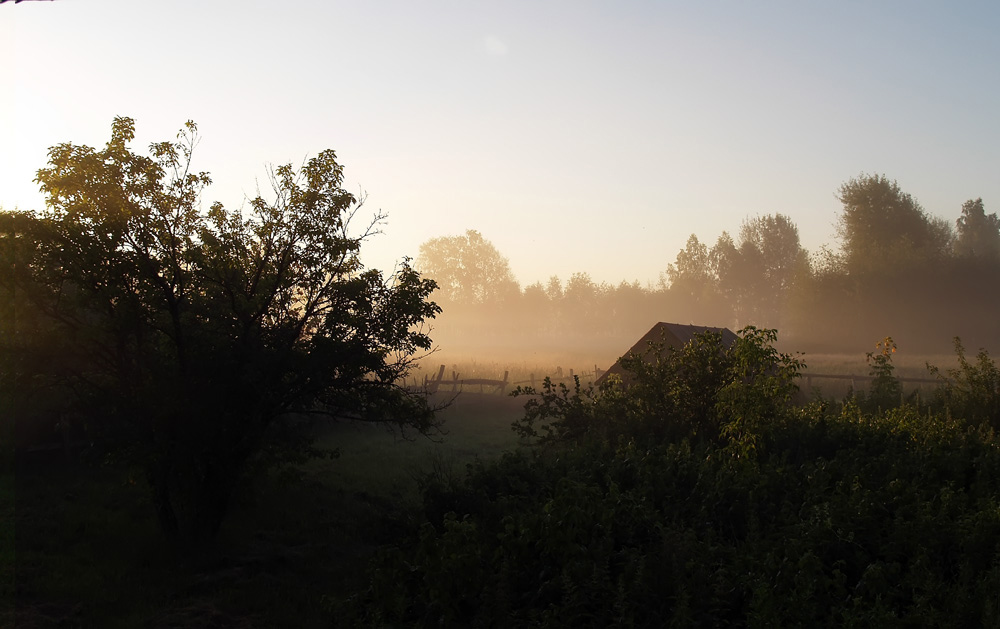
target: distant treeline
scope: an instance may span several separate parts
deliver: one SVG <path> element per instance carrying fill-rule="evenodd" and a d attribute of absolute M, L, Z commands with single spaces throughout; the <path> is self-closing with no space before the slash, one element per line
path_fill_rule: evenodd
<path fill-rule="evenodd" d="M 837 193 L 844 207 L 837 226 L 838 247 L 808 252 L 801 246 L 797 226 L 784 214 L 750 217 L 743 222 L 735 237 L 724 231 L 710 246 L 693 234 L 661 275 L 658 285 L 595 283 L 587 273 L 575 273 L 566 281 L 556 277 L 521 288 L 511 272 L 506 258 L 478 232 L 432 239 L 422 245 L 416 266 L 440 285 L 433 297 L 443 308 L 433 337 L 438 344 L 469 349 L 509 348 L 624 347 L 658 320 L 738 328 L 748 325 L 780 329 L 784 346 L 802 350 L 859 352 L 889 333 L 910 351 L 947 352 L 955 335 L 971 347 L 1000 347 L 1000 327 L 996 324 L 1000 301 L 1000 222 L 996 213 L 987 214 L 981 198 L 965 202 L 955 223 L 928 215 L 912 197 L 883 175 L 862 175 L 843 184 Z"/>

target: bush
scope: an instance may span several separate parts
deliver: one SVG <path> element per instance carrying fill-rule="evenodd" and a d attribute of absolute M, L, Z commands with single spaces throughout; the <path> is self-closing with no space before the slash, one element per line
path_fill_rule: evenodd
<path fill-rule="evenodd" d="M 838 407 L 819 402 L 795 408 L 790 403 L 799 362 L 773 352 L 768 331 L 744 330 L 736 347 L 722 352 L 709 336 L 652 364 L 634 365 L 632 385 L 597 390 L 547 386 L 526 404 L 526 416 L 515 426 L 547 447 L 508 455 L 495 464 L 470 466 L 464 478 L 433 474 L 425 479 L 425 523 L 409 542 L 384 550 L 372 567 L 369 588 L 344 607 L 345 617 L 359 624 L 490 626 L 769 626 L 920 625 L 999 626 L 1000 610 L 1000 448 L 991 430 L 908 404 L 870 412 L 853 398 Z M 711 384 L 694 400 L 681 398 L 697 382 Z"/>
<path fill-rule="evenodd" d="M 374 567 L 368 591 L 356 599 L 350 613 L 368 623 L 481 626 L 823 625 L 909 623 L 994 625 L 1000 618 L 993 602 L 1000 578 L 1000 450 L 982 436 L 908 407 L 873 416 L 850 404 L 841 415 L 823 415 L 813 408 L 758 441 L 754 459 L 738 458 L 713 445 L 666 444 L 653 448 L 593 443 L 573 448 L 507 456 L 495 465 L 471 467 L 463 481 L 439 487 L 428 519 L 412 543 L 384 551 Z"/>
<path fill-rule="evenodd" d="M 935 403 L 953 415 L 964 419 L 973 425 L 989 425 L 995 430 L 1000 430 L 1000 370 L 984 348 L 980 350 L 974 363 L 968 360 L 960 338 L 954 337 L 954 346 L 959 363 L 958 367 L 947 371 L 947 376 L 941 374 L 939 369 L 928 364 L 928 370 L 942 381 L 935 398 Z"/>
<path fill-rule="evenodd" d="M 647 357 L 632 355 L 621 358 L 627 379 L 614 378 L 599 389 L 581 387 L 578 378 L 572 389 L 563 384 L 556 386 L 546 379 L 541 391 L 519 387 L 512 394 L 534 396 L 525 403 L 525 416 L 514 424 L 514 429 L 524 438 L 540 443 L 563 443 L 594 439 L 613 442 L 623 439 L 647 443 L 677 442 L 684 439 L 727 444 L 746 453 L 753 449 L 757 432 L 782 418 L 794 394 L 798 391 L 797 380 L 804 362 L 775 350 L 776 330 L 759 330 L 751 326 L 740 331 L 738 340 L 729 347 L 724 346 L 721 333 L 711 332 L 700 334 L 681 348 L 654 346 Z"/>

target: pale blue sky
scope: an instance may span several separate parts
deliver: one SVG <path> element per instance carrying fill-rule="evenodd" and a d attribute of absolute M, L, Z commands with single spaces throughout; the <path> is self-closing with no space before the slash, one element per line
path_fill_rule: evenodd
<path fill-rule="evenodd" d="M 384 233 L 365 249 L 368 264 L 386 269 L 430 238 L 477 229 L 508 257 L 521 285 L 585 270 L 597 281 L 654 283 L 692 232 L 711 245 L 724 229 L 735 233 L 746 216 L 780 212 L 793 218 L 808 249 L 834 243 L 838 185 L 862 172 L 885 173 L 918 199 L 928 212 L 954 221 L 964 200 L 983 197 L 988 213 L 1000 210 L 1000 7 L 994 2 L 450 2 L 224 1 L 59 0 L 0 5 L 0 130 L 0 203 L 5 209 L 39 207 L 42 201 L 30 179 L 46 160 L 46 147 L 65 141 L 101 146 L 116 114 L 134 117 L 139 128 L 135 149 L 173 136 L 186 119 L 196 120 L 203 137 L 195 165 L 215 178 L 205 200 L 236 206 L 264 180 L 266 163 L 295 162 L 332 147 L 345 166 L 348 188 L 367 190 L 369 205 L 390 214 Z"/>

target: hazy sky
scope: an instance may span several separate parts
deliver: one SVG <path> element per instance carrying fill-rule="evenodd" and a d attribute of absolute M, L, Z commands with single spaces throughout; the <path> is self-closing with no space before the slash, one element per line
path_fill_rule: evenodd
<path fill-rule="evenodd" d="M 835 243 L 836 188 L 861 172 L 887 174 L 931 213 L 954 221 L 966 199 L 982 197 L 989 213 L 1000 209 L 1000 2 L 623 2 L 228 1 L 59 0 L 0 5 L 0 203 L 5 209 L 42 207 L 33 179 L 50 146 L 64 141 L 103 146 L 116 114 L 137 119 L 136 150 L 172 137 L 188 118 L 197 121 L 203 138 L 195 166 L 214 175 L 205 201 L 237 206 L 265 180 L 265 164 L 298 163 L 326 148 L 336 149 L 351 190 L 367 190 L 369 206 L 389 213 L 385 234 L 366 246 L 367 263 L 386 269 L 402 256 L 415 256 L 426 239 L 477 229 L 506 255 L 521 285 L 584 270 L 596 281 L 654 283 L 693 232 L 710 246 L 724 229 L 735 233 L 746 216 L 781 212 L 793 218 L 808 249 Z"/>

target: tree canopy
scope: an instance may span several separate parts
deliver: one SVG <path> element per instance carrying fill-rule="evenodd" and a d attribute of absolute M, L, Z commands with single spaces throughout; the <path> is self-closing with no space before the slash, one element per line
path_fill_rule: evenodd
<path fill-rule="evenodd" d="M 862 175 L 844 183 L 840 188 L 838 198 L 844 204 L 838 227 L 838 234 L 842 241 L 842 250 L 850 270 L 866 271 L 887 265 L 939 258 L 946 254 L 950 244 L 951 232 L 947 222 L 929 216 L 911 195 L 903 192 L 895 181 L 890 181 L 883 175 Z"/>
<path fill-rule="evenodd" d="M 674 263 L 669 264 L 665 273 L 661 273 L 660 281 L 662 288 L 668 288 L 676 294 L 685 296 L 695 303 L 700 303 L 704 301 L 715 291 L 715 276 L 712 270 L 709 248 L 699 240 L 695 234 L 691 234 L 687 240 L 685 248 L 679 251 Z"/>
<path fill-rule="evenodd" d="M 1000 220 L 996 213 L 986 214 L 983 202 L 980 197 L 975 200 L 969 200 L 964 203 L 961 210 L 961 215 L 956 222 L 957 230 L 955 244 L 956 253 L 961 256 L 995 260 L 1000 254 Z"/>
<path fill-rule="evenodd" d="M 797 280 L 808 273 L 807 254 L 800 244 L 798 230 L 794 223 L 784 215 L 777 214 L 747 218 L 740 227 L 738 247 L 725 232 L 711 252 L 721 290 L 728 299 L 739 322 L 778 326 L 784 305 Z"/>
<path fill-rule="evenodd" d="M 128 148 L 135 135 L 133 119 L 115 118 L 109 143 L 102 149 L 63 143 L 50 149 L 48 166 L 38 171 L 37 180 L 48 199 L 43 213 L 0 213 L 3 292 L 19 295 L 6 353 L 19 360 L 3 361 L 35 394 L 60 396 L 59 415 L 77 417 L 145 469 L 163 529 L 172 536 L 203 542 L 216 534 L 229 499 L 248 466 L 283 460 L 306 453 L 307 442 L 293 428 L 312 415 L 347 416 L 430 431 L 436 426 L 426 400 L 399 386 L 417 356 L 432 345 L 421 325 L 440 311 L 428 298 L 435 286 L 405 263 L 390 276 L 362 267 L 358 251 L 384 217 L 378 213 L 359 232 L 354 225 L 362 201 L 342 188 L 343 170 L 332 150 L 323 151 L 297 169 L 285 164 L 269 171 L 274 196 L 253 198 L 245 211 L 229 210 L 217 202 L 204 212 L 199 199 L 211 177 L 190 167 L 198 138 L 196 124 L 188 122 L 174 141 L 153 144 L 147 157 Z M 53 359 L 43 364 L 25 360 L 36 352 Z"/>
<path fill-rule="evenodd" d="M 435 296 L 443 302 L 468 305 L 500 302 L 509 297 L 519 295 L 520 288 L 509 266 L 508 260 L 480 232 L 470 229 L 463 235 L 435 237 L 422 244 L 415 265 L 419 270 L 438 284 L 439 292 Z"/>

